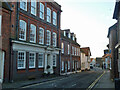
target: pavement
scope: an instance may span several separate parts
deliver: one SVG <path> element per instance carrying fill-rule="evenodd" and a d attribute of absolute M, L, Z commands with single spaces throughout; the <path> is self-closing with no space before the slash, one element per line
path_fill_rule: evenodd
<path fill-rule="evenodd" d="M 100 78 L 96 84 L 95 83 L 94 89 L 102 88 L 109 89 L 115 89 L 115 84 L 114 83 L 110 78 L 110 71 L 109 70 L 105 70 L 104 73 Z"/>

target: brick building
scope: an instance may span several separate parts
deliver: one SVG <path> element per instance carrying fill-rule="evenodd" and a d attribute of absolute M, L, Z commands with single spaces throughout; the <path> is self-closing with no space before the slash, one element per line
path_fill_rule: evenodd
<path fill-rule="evenodd" d="M 67 30 L 61 30 L 61 73 L 65 73 L 70 72 L 77 71 L 81 69 L 81 65 L 80 62 L 81 64 L 80 57 L 80 46 L 77 42 L 77 39 L 75 34 L 70 32 L 70 29 L 65 29 Z"/>
<path fill-rule="evenodd" d="M 60 25 L 61 11 L 61 7 L 58 3 L 54 2 L 37 2 L 37 0 L 31 0 L 31 2 L 27 2 L 27 0 L 23 0 L 25 1 L 15 2 L 11 2 L 9 3 L 12 9 L 11 17 L 10 18 L 11 22 L 9 21 L 5 23 L 11 23 L 10 26 L 5 26 L 10 28 L 10 30 L 7 29 L 6 32 L 6 36 L 8 38 L 2 37 L 8 40 L 3 40 L 8 43 L 4 44 L 4 41 L 2 46 L 9 47 L 9 50 L 7 47 L 5 50 L 5 60 L 4 81 L 11 81 L 23 79 L 34 78 L 42 76 L 42 74 L 47 73 L 54 74 L 52 73 L 59 74 L 60 70 L 59 68 L 60 58 L 59 52 L 60 54 Z M 2 31 L 4 30 L 2 27 Z"/>
<path fill-rule="evenodd" d="M 10 37 L 11 26 L 10 28 L 11 22 L 10 24 L 11 16 L 11 10 L 10 5 L 6 2 L 0 2 L 0 83 L 4 82 L 3 81 L 3 77 L 5 79 L 6 76 L 6 79 L 9 79 L 9 70 L 10 70 L 9 65 L 10 59 L 9 61 L 10 55 L 9 56 L 10 51 L 9 39 L 11 36 Z M 4 65 L 5 63 L 5 67 Z"/>

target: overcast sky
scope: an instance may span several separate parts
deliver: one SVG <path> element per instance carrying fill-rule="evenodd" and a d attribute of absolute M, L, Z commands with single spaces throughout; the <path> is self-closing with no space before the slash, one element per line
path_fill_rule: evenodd
<path fill-rule="evenodd" d="M 70 31 L 75 33 L 77 37 L 77 41 L 81 46 L 82 47 L 90 47 L 92 56 L 90 56 L 94 58 L 103 56 L 104 53 L 103 50 L 108 48 L 106 47 L 109 41 L 107 37 L 108 32 L 108 28 L 114 24 L 115 22 L 116 24 L 116 20 L 112 19 L 115 5 L 115 0 L 54 0 L 59 3 L 62 7 L 62 11 L 63 11 L 61 14 L 61 29 L 70 29 Z"/>

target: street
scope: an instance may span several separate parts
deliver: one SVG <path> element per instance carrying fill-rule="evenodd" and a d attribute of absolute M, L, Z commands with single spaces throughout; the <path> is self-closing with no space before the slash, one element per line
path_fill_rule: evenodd
<path fill-rule="evenodd" d="M 70 75 L 67 75 L 64 77 L 50 81 L 39 83 L 35 84 L 22 87 L 21 89 L 26 88 L 30 88 L 28 89 L 32 88 L 30 89 L 37 88 L 83 88 L 87 89 L 90 85 L 90 84 L 96 80 L 103 72 L 104 71 L 98 70 L 100 71 L 95 71 L 91 70 L 93 71 L 86 71 Z"/>

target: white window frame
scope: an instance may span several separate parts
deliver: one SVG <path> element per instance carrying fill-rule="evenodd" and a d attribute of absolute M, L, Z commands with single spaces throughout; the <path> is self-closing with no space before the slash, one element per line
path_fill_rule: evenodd
<path fill-rule="evenodd" d="M 46 45 L 51 45 L 51 34 L 50 30 L 48 30 L 46 31 L 47 35 Z M 49 36 L 48 34 L 49 31 Z"/>
<path fill-rule="evenodd" d="M 53 25 L 57 25 L 57 14 L 54 10 L 53 13 Z"/>
<path fill-rule="evenodd" d="M 40 27 L 39 30 L 39 44 L 44 44 L 44 29 Z M 42 31 L 41 32 L 41 30 L 42 30 Z"/>
<path fill-rule="evenodd" d="M 18 51 L 17 60 L 17 69 L 25 69 L 26 67 L 26 52 L 24 51 Z M 19 61 L 19 53 L 24 53 L 24 58 L 23 67 L 19 67 L 18 65 Z"/>
<path fill-rule="evenodd" d="M 37 3 L 36 0 L 31 0 L 31 14 L 32 14 L 36 16 L 37 7 Z M 32 12 L 32 8 L 35 9 L 35 12 Z M 32 3 L 36 4 L 32 6 Z"/>
<path fill-rule="evenodd" d="M 44 4 L 40 2 L 40 13 L 39 14 L 41 19 L 44 19 Z"/>
<path fill-rule="evenodd" d="M 68 70 L 70 70 L 70 61 L 68 61 Z"/>
<path fill-rule="evenodd" d="M 0 15 L 0 37 L 2 34 L 2 15 Z"/>
<path fill-rule="evenodd" d="M 53 33 L 53 46 L 56 47 L 57 39 L 57 35 L 54 31 Z"/>
<path fill-rule="evenodd" d="M 34 41 L 32 41 L 30 40 L 30 42 L 32 42 L 32 43 L 36 43 L 36 26 L 33 24 L 30 25 L 30 38 L 31 38 L 31 33 L 34 34 Z M 34 28 L 33 30 L 31 28 L 33 27 Z M 32 32 L 33 32 L 33 33 Z"/>
<path fill-rule="evenodd" d="M 38 55 L 38 68 L 43 68 L 44 66 L 44 54 L 42 53 L 40 53 Z M 41 54 L 42 56 L 42 66 L 39 65 L 39 55 Z"/>
<path fill-rule="evenodd" d="M 64 43 L 62 41 L 61 45 L 62 53 L 64 53 Z"/>
<path fill-rule="evenodd" d="M 24 20 L 20 20 L 19 23 L 19 36 L 19 40 L 21 40 L 25 41 L 26 39 L 26 34 L 27 24 Z M 24 39 L 20 38 L 21 33 L 20 32 L 23 31 L 24 32 Z M 22 31 L 21 29 L 20 28 L 22 28 Z M 21 24 L 22 22 L 22 26 Z M 24 26 L 24 27 L 23 28 L 23 26 Z M 25 30 L 23 30 L 23 29 L 24 29 Z"/>
<path fill-rule="evenodd" d="M 58 59 L 56 58 L 56 55 L 53 55 L 53 66 L 55 66 L 56 67 L 56 59 Z M 55 57 L 54 57 L 55 56 Z M 55 63 L 54 63 L 55 62 Z"/>
<path fill-rule="evenodd" d="M 48 6 L 47 9 L 47 22 L 51 23 L 51 10 Z"/>
<path fill-rule="evenodd" d="M 62 71 L 64 71 L 64 61 L 62 61 Z"/>
<path fill-rule="evenodd" d="M 26 11 L 27 11 L 27 0 L 20 0 L 20 8 Z"/>
<path fill-rule="evenodd" d="M 68 54 L 70 54 L 70 45 L 68 43 Z"/>
<path fill-rule="evenodd" d="M 36 58 L 36 53 L 34 52 L 29 52 L 29 68 L 35 68 L 36 64 L 35 66 Z M 30 66 L 30 54 L 34 54 L 34 66 Z"/>

